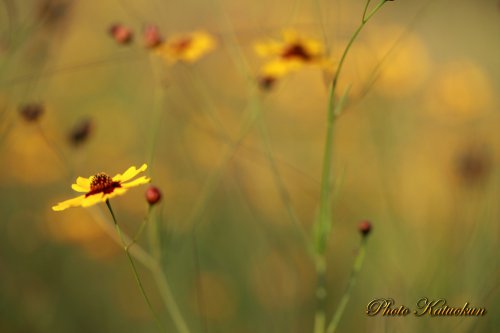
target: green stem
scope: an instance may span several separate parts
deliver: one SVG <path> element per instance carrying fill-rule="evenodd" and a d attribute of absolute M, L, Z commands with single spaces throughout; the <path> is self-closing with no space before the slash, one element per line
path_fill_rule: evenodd
<path fill-rule="evenodd" d="M 366 250 L 366 238 L 367 237 L 363 236 L 358 254 L 355 260 L 351 273 L 347 287 L 342 297 L 338 307 L 334 315 L 327 328 L 327 333 L 333 333 L 335 332 L 342 317 L 346 307 L 349 301 L 352 291 L 357 279 L 357 277 L 361 269 L 362 265 L 364 261 Z"/>
<path fill-rule="evenodd" d="M 325 333 L 326 316 L 325 312 L 326 302 L 326 294 L 327 296 L 326 287 L 326 261 L 324 255 L 317 255 L 316 258 L 317 285 L 316 289 L 317 309 L 315 316 L 314 325 L 314 333 Z"/>
<path fill-rule="evenodd" d="M 166 331 L 165 327 L 162 324 L 153 308 L 148 296 L 147 295 L 144 288 L 136 267 L 131 255 L 130 256 L 129 247 L 126 243 L 120 227 L 119 226 L 116 217 L 109 201 L 110 200 L 106 200 L 106 204 L 111 215 L 118 235 L 120 239 L 128 259 L 131 267 L 133 271 L 136 282 L 145 301 L 149 309 L 153 315 L 161 331 Z"/>
<path fill-rule="evenodd" d="M 334 124 L 336 117 L 341 111 L 344 103 L 347 97 L 348 91 L 337 101 L 335 97 L 339 78 L 347 56 L 354 42 L 366 24 L 373 16 L 384 4 L 387 0 L 381 0 L 367 16 L 366 13 L 371 0 L 367 0 L 361 23 L 354 32 L 342 54 L 329 90 L 329 97 L 327 111 L 327 115 L 326 134 L 323 159 L 323 166 L 321 183 L 320 204 L 319 215 L 315 223 L 315 233 L 314 238 L 317 258 L 317 262 L 324 263 L 326 260 L 325 255 L 327 243 L 331 227 L 331 218 L 332 214 L 331 207 L 332 177 L 333 135 Z M 316 264 L 317 278 L 317 310 L 315 319 L 314 330 L 315 333 L 323 333 L 325 321 L 325 306 L 326 290 L 324 274 L 325 270 L 322 265 Z"/>

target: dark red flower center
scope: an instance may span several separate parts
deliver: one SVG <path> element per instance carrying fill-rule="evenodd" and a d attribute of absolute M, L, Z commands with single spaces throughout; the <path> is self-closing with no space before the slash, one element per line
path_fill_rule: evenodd
<path fill-rule="evenodd" d="M 310 61 L 313 57 L 303 45 L 299 43 L 295 43 L 288 46 L 284 51 L 281 56 L 285 59 L 299 59 L 305 61 Z"/>
<path fill-rule="evenodd" d="M 190 38 L 184 38 L 172 44 L 173 48 L 177 54 L 181 54 L 182 53 L 187 49 L 189 48 L 192 43 L 192 39 Z"/>
<path fill-rule="evenodd" d="M 92 177 L 90 188 L 90 192 L 87 193 L 86 196 L 87 197 L 94 194 L 103 193 L 108 194 L 113 192 L 115 188 L 121 187 L 120 182 L 114 181 L 111 177 L 104 173 L 99 173 Z"/>

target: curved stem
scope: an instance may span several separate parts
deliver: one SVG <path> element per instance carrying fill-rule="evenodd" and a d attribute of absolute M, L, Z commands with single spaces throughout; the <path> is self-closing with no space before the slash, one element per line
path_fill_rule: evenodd
<path fill-rule="evenodd" d="M 384 4 L 388 0 L 381 0 L 367 15 L 366 13 L 371 0 L 367 0 L 360 25 L 354 32 L 344 50 L 342 54 L 329 90 L 329 97 L 327 111 L 327 116 L 326 133 L 323 160 L 323 166 L 321 184 L 320 202 L 319 215 L 314 226 L 314 239 L 317 259 L 316 261 L 324 264 L 326 260 L 325 255 L 327 243 L 331 228 L 331 217 L 332 213 L 331 208 L 332 177 L 333 135 L 334 124 L 336 117 L 341 111 L 348 94 L 348 90 L 343 94 L 339 100 L 336 100 L 337 87 L 341 72 L 347 56 L 354 42 L 366 24 L 373 16 Z M 325 309 L 326 289 L 324 276 L 325 272 L 323 265 L 316 264 L 317 278 L 317 309 L 314 326 L 314 333 L 321 333 L 325 332 Z"/>
<path fill-rule="evenodd" d="M 110 200 L 106 200 L 106 204 L 109 211 L 112 217 L 115 227 L 123 246 L 131 267 L 133 271 L 136 282 L 144 299 L 147 304 L 149 309 L 153 315 L 160 329 L 161 330 L 166 331 L 162 324 L 153 308 L 149 298 L 146 293 L 139 275 L 135 264 L 129 251 L 129 247 L 126 243 L 120 227 L 119 226 L 116 217 L 109 201 Z"/>

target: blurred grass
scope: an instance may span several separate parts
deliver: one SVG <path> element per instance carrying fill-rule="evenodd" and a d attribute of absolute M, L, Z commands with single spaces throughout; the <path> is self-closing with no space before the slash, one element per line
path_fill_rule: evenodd
<path fill-rule="evenodd" d="M 216 171 L 228 147 L 219 128 L 204 111 L 212 109 L 231 140 L 237 140 L 248 97 L 245 78 L 237 71 L 226 44 L 193 66 L 151 67 L 148 51 L 142 49 L 140 32 L 145 23 L 157 23 L 165 35 L 202 28 L 221 37 L 228 33 L 214 2 L 190 1 L 180 6 L 159 1 L 57 1 L 70 4 L 64 17 L 39 21 L 40 1 L 2 3 L 0 53 L 0 183 L 0 332 L 154 332 L 154 323 L 135 285 L 123 254 L 86 211 L 80 208 L 57 214 L 49 210 L 54 203 L 70 196 L 69 180 L 104 170 L 112 174 L 147 160 L 150 132 L 155 123 L 155 108 L 160 108 L 159 134 L 149 174 L 164 193 L 161 215 L 163 266 L 193 333 L 202 331 L 204 316 L 211 332 L 311 332 L 315 306 L 313 264 L 289 219 L 256 129 L 252 130 L 234 153 L 195 231 L 200 275 L 195 268 L 192 226 L 187 223 L 208 176 Z M 345 287 L 358 243 L 357 222 L 367 218 L 373 221 L 374 231 L 369 241 L 365 263 L 338 331 L 343 332 L 416 332 L 427 331 L 490 332 L 500 325 L 498 287 L 499 154 L 500 150 L 498 88 L 500 84 L 498 6 L 494 0 L 479 3 L 437 1 L 420 13 L 423 3 L 390 2 L 361 36 L 349 59 L 340 86 L 352 85 L 352 103 L 336 123 L 334 167 L 337 178 L 344 174 L 334 208 L 334 224 L 328 250 L 328 311 L 334 310 Z M 322 74 L 306 69 L 282 80 L 263 100 L 262 109 L 277 167 L 305 230 L 309 231 L 317 209 L 327 93 Z M 363 3 L 348 1 L 320 2 L 321 20 L 314 2 L 298 1 L 297 8 L 286 2 L 222 2 L 245 56 L 255 73 L 260 63 L 251 50 L 253 41 L 276 35 L 287 25 L 328 41 L 332 54 L 337 57 L 359 19 Z M 391 297 L 409 307 L 422 297 L 446 298 L 450 304 L 462 305 L 466 301 L 490 310 L 485 318 L 367 318 L 364 313 L 367 302 L 376 297 Z M 120 221 L 131 235 L 147 211 L 141 189 L 112 202 Z M 20 104 L 38 100 L 47 107 L 39 125 L 66 158 L 63 164 L 35 127 L 23 122 L 16 112 Z M 74 149 L 66 139 L 74 123 L 86 116 L 95 121 L 95 130 L 85 144 Z M 117 45 L 107 34 L 108 26 L 119 21 L 135 29 L 134 46 Z M 172 325 L 148 271 L 140 270 L 148 291 L 167 325 Z M 359 98 L 379 64 L 379 75 L 364 97 Z M 205 93 L 201 93 L 194 77 L 199 77 Z M 164 95 L 158 103 L 158 88 Z M 201 285 L 202 307 L 198 306 Z"/>

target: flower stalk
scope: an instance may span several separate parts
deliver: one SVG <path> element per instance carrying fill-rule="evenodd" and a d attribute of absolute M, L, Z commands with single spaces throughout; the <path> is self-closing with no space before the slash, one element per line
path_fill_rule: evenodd
<path fill-rule="evenodd" d="M 326 248 L 331 228 L 332 212 L 331 206 L 332 186 L 332 170 L 334 127 L 335 119 L 341 112 L 347 98 L 348 90 L 338 99 L 336 99 L 338 81 L 347 56 L 354 42 L 369 20 L 380 10 L 387 0 L 381 0 L 372 10 L 368 12 L 368 8 L 371 0 L 367 0 L 364 10 L 360 25 L 356 29 L 350 39 L 342 54 L 338 64 L 333 78 L 329 88 L 329 97 L 327 111 L 326 135 L 325 139 L 321 185 L 319 214 L 314 226 L 314 239 L 316 262 L 317 284 L 316 294 L 317 300 L 317 309 L 315 317 L 314 328 L 315 333 L 325 333 L 325 313 L 326 287 L 325 283 L 326 261 Z"/>
<path fill-rule="evenodd" d="M 161 331 L 166 331 L 153 308 L 148 296 L 144 288 L 135 264 L 133 259 L 129 251 L 129 247 L 126 242 L 120 227 L 119 226 L 115 215 L 110 203 L 109 198 L 106 202 L 107 207 L 110 213 L 113 220 L 116 231 L 119 237 L 131 267 L 137 284 L 144 299 L 158 326 Z"/>

